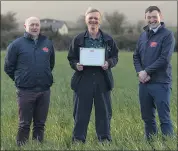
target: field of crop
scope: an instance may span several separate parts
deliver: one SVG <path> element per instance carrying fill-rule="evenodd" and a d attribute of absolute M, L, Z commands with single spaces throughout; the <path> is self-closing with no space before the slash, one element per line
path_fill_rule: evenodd
<path fill-rule="evenodd" d="M 70 67 L 66 58 L 67 54 L 66 52 L 58 52 L 56 55 L 56 64 L 53 73 L 55 82 L 51 89 L 51 101 L 47 121 L 46 123 L 45 140 L 43 144 L 31 140 L 31 136 L 28 143 L 22 147 L 22 150 L 153 150 L 151 149 L 160 150 L 177 150 L 177 138 L 169 138 L 163 143 L 161 136 L 160 126 L 158 138 L 154 138 L 153 144 L 148 144 L 144 139 L 144 124 L 141 118 L 138 97 L 138 80 L 134 70 L 132 58 L 132 53 L 128 52 L 121 52 L 119 55 L 119 61 L 116 67 L 112 69 L 115 83 L 115 87 L 112 93 L 112 100 L 113 114 L 111 122 L 111 134 L 113 140 L 111 144 L 106 143 L 102 144 L 98 143 L 95 131 L 94 109 L 93 109 L 88 129 L 86 144 L 72 144 L 71 140 L 73 125 L 73 102 L 72 97 L 73 93 L 70 87 L 70 82 L 73 71 Z M 13 81 L 4 73 L 3 69 L 5 52 L 1 52 L 1 150 L 15 150 L 19 149 L 16 145 L 15 141 L 18 125 L 18 112 L 15 87 Z M 177 53 L 175 53 L 172 58 L 173 72 L 173 81 L 171 101 L 171 116 L 175 133 L 177 134 Z M 159 121 L 157 116 L 157 121 L 159 127 Z"/>

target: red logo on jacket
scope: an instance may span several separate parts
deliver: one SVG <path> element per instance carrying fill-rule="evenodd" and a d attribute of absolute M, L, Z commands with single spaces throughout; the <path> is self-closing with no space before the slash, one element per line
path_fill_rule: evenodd
<path fill-rule="evenodd" d="M 48 52 L 50 50 L 46 47 L 45 46 L 42 50 L 45 52 Z"/>
<path fill-rule="evenodd" d="M 151 42 L 150 45 L 150 47 L 156 47 L 158 43 L 156 42 Z"/>

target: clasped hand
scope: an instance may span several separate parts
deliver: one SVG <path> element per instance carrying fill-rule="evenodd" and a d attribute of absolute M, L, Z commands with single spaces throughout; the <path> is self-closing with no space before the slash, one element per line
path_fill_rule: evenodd
<path fill-rule="evenodd" d="M 143 83 L 144 83 L 148 82 L 151 78 L 144 69 L 143 71 L 141 71 L 138 73 L 139 81 Z"/>

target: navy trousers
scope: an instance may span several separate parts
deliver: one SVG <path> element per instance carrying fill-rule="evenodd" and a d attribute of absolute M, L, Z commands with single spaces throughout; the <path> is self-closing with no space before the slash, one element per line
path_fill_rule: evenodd
<path fill-rule="evenodd" d="M 72 141 L 80 141 L 84 142 L 86 141 L 87 129 L 89 122 L 92 109 L 93 102 L 94 102 L 95 110 L 95 124 L 97 136 L 99 141 L 101 141 L 101 142 L 105 140 L 111 141 L 110 128 L 110 122 L 112 114 L 111 103 L 110 91 L 104 92 L 100 92 L 99 90 L 95 89 L 92 90 L 94 91 L 90 91 L 90 89 L 81 89 L 80 91 L 76 92 L 74 92 L 74 110 L 73 114 L 74 120 L 74 125 Z"/>
<path fill-rule="evenodd" d="M 150 139 L 152 134 L 157 134 L 157 127 L 155 119 L 155 109 L 157 109 L 158 115 L 159 117 L 161 130 L 163 135 L 173 135 L 173 130 L 172 123 L 170 117 L 170 100 L 171 88 L 170 84 L 144 84 L 140 83 L 139 86 L 139 96 L 141 111 L 142 118 L 145 124 L 145 135 L 147 139 Z"/>
<path fill-rule="evenodd" d="M 35 139 L 41 142 L 43 141 L 44 133 L 45 122 L 47 117 L 50 99 L 50 90 L 49 90 L 42 92 L 33 92 L 25 90 L 17 90 L 18 105 L 19 111 L 19 126 L 17 136 L 17 145 L 19 146 L 23 145 L 27 141 L 29 137 L 30 127 L 32 119 L 33 119 L 33 132 L 32 139 Z"/>

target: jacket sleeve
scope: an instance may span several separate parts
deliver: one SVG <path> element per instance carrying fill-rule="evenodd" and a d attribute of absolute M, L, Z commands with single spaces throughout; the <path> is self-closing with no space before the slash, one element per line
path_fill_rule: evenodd
<path fill-rule="evenodd" d="M 175 43 L 175 39 L 173 34 L 172 32 L 167 36 L 165 37 L 162 43 L 162 49 L 160 57 L 152 64 L 149 66 L 145 68 L 145 71 L 149 74 L 151 74 L 155 72 L 159 69 L 163 67 L 169 63 L 170 63 L 171 58 L 172 54 L 174 51 Z"/>
<path fill-rule="evenodd" d="M 50 64 L 51 72 L 53 70 L 55 63 L 55 53 L 53 45 L 52 46 L 50 58 Z"/>
<path fill-rule="evenodd" d="M 67 58 L 69 61 L 69 63 L 72 69 L 75 69 L 73 70 L 78 71 L 76 65 L 79 61 L 78 53 L 76 43 L 76 39 L 75 37 L 72 41 L 71 45 L 70 45 L 68 54 Z"/>
<path fill-rule="evenodd" d="M 5 57 L 4 70 L 7 75 L 14 81 L 15 77 L 14 78 L 14 73 L 16 69 L 16 66 L 18 57 L 17 50 L 13 43 L 11 43 L 7 48 L 7 52 Z"/>
<path fill-rule="evenodd" d="M 143 70 L 141 63 L 141 58 L 139 52 L 139 40 L 138 40 L 135 51 L 134 52 L 133 57 L 133 61 L 135 69 L 137 73 Z"/>
<path fill-rule="evenodd" d="M 112 44 L 111 56 L 112 57 L 108 58 L 107 62 L 108 60 L 109 68 L 113 68 L 115 65 L 116 67 L 116 65 L 118 61 L 118 53 L 119 51 L 117 46 L 114 40 L 113 39 Z"/>

